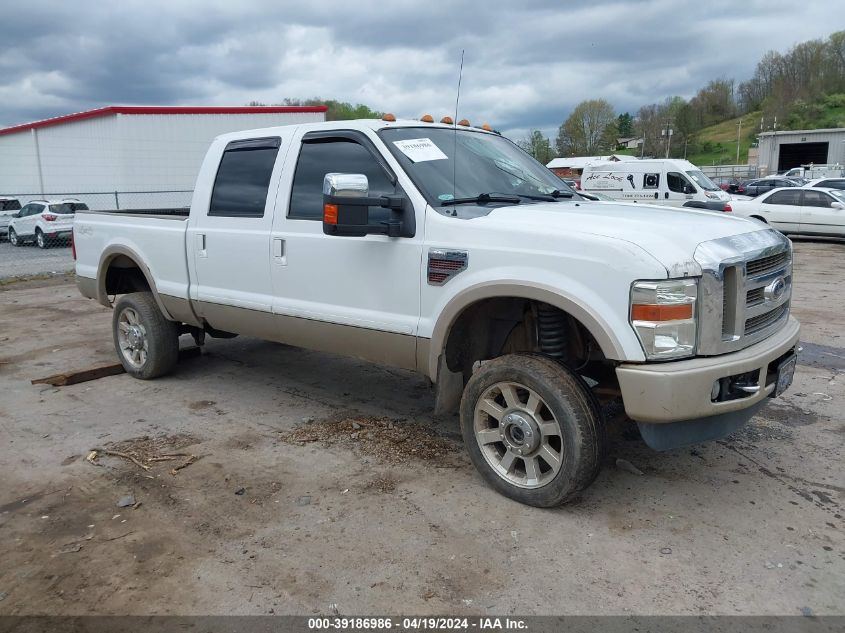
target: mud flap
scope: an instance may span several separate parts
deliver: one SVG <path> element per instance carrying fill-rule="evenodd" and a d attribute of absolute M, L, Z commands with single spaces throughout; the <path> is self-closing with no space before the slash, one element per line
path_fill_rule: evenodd
<path fill-rule="evenodd" d="M 637 422 L 642 437 L 648 446 L 657 451 L 663 451 L 686 446 L 693 445 L 726 437 L 741 429 L 765 404 L 765 400 L 746 409 L 718 415 L 678 422 L 657 424 Z"/>

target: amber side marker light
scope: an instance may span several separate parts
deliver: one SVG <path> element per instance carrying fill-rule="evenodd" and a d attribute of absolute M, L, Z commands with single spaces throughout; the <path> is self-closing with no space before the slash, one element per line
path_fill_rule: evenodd
<path fill-rule="evenodd" d="M 396 118 L 394 114 L 390 113 L 385 113 L 382 117 L 383 122 L 384 121 L 391 122 L 395 122 Z"/>
<path fill-rule="evenodd" d="M 641 304 L 633 304 L 631 311 L 631 319 L 634 321 L 667 321 L 691 319 L 693 316 L 693 306 L 690 302 L 689 304 L 671 305 Z"/>
<path fill-rule="evenodd" d="M 336 225 L 338 217 L 338 206 L 334 204 L 324 203 L 323 218 L 323 223 L 329 224 Z"/>

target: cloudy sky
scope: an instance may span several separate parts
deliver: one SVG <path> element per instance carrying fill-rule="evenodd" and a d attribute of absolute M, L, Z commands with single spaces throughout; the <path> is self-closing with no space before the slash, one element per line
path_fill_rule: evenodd
<path fill-rule="evenodd" d="M 0 51 L 0 127 L 107 105 L 243 105 L 252 100 L 276 104 L 286 97 L 324 97 L 359 103 L 412 118 L 427 112 L 440 116 L 453 110 L 460 52 L 466 49 L 460 114 L 478 123 L 486 120 L 515 139 L 534 127 L 552 134 L 575 105 L 585 98 L 607 98 L 620 113 L 674 95 L 691 96 L 710 79 L 723 77 L 747 79 L 761 55 L 771 49 L 783 51 L 806 39 L 825 37 L 837 28 L 828 0 L 700 1 L 639 0 L 564 3 L 559 0 L 394 1 L 242 0 L 150 0 L 34 2 L 5 3 Z"/>

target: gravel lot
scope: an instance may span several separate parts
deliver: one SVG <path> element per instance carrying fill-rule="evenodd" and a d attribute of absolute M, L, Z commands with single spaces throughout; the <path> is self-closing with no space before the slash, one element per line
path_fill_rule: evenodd
<path fill-rule="evenodd" d="M 65 244 L 59 245 L 46 249 L 41 249 L 31 244 L 27 244 L 20 247 L 14 247 L 4 238 L 0 243 L 0 279 L 7 279 L 13 277 L 28 276 L 72 271 L 74 267 L 70 246 Z"/>
<path fill-rule="evenodd" d="M 147 383 L 119 375 L 61 388 L 29 384 L 33 378 L 114 361 L 108 310 L 79 296 L 68 279 L 10 284 L 0 291 L 0 592 L 0 614 L 304 614 L 338 612 L 342 614 L 841 614 L 845 612 L 845 539 L 843 532 L 845 417 L 845 278 L 841 275 L 842 243 L 796 242 L 794 313 L 802 320 L 804 349 L 793 387 L 742 431 L 727 440 L 661 454 L 651 451 L 611 405 L 612 451 L 601 475 L 579 502 L 552 511 L 514 504 L 486 487 L 463 454 L 456 420 L 431 418 L 432 395 L 425 381 L 411 373 L 246 338 L 210 341 L 199 358 L 184 361 L 173 376 Z M 117 450 L 140 458 L 185 453 L 142 469 L 126 459 L 99 454 L 96 465 L 85 460 L 92 448 Z M 640 476 L 614 466 L 620 457 L 645 473 Z M 129 494 L 139 506 L 116 507 Z"/>

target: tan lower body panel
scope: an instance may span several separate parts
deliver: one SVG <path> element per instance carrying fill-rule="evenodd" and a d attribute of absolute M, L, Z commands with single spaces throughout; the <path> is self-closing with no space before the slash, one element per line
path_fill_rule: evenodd
<path fill-rule="evenodd" d="M 359 357 L 376 363 L 413 370 L 417 368 L 416 356 L 417 338 L 413 336 L 314 320 L 275 314 L 242 308 L 204 302 L 198 305 L 198 312 L 203 315 L 210 326 L 216 329 L 255 337 L 309 349 Z"/>

